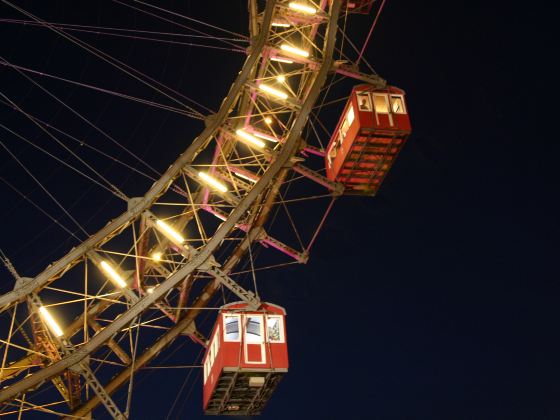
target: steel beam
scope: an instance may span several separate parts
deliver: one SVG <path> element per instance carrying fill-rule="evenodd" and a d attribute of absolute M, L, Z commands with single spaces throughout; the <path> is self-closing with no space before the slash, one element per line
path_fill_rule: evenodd
<path fill-rule="evenodd" d="M 71 365 L 66 368 L 81 374 L 114 419 L 121 420 L 126 420 L 125 416 L 122 413 L 91 370 L 85 358 L 81 358 L 78 365 Z M 65 357 L 70 356 L 78 351 L 64 336 L 59 337 L 54 337 L 55 341 Z M 40 307 L 44 306 L 39 296 L 35 293 L 31 293 L 29 296 L 29 301 L 34 312 L 38 312 Z M 71 390 L 67 390 L 69 396 Z"/>
<path fill-rule="evenodd" d="M 71 366 L 75 365 L 113 336 L 115 332 L 127 326 L 137 316 L 147 309 L 207 260 L 236 223 L 245 213 L 252 203 L 292 155 L 296 140 L 303 128 L 307 115 L 302 114 L 303 118 L 292 138 L 291 144 L 287 141 L 278 158 L 251 191 L 240 201 L 239 205 L 217 231 L 201 252 L 196 255 L 184 266 L 154 290 L 153 294 L 148 294 L 132 305 L 129 309 L 81 347 L 80 352 L 76 352 L 22 380 L 0 392 L 0 403 L 8 400 L 45 381 Z M 272 0 L 267 3 L 264 21 L 264 28 L 255 43 L 253 50 L 223 103 L 216 117 L 187 150 L 166 172 L 154 185 L 146 195 L 132 209 L 119 217 L 124 218 L 123 223 L 113 227 L 120 227 L 139 215 L 155 200 L 180 172 L 197 154 L 200 147 L 206 144 L 226 118 L 246 83 L 246 79 L 259 56 L 268 34 L 276 0 Z M 4 307 L 48 283 L 49 277 L 57 272 L 73 259 L 80 257 L 98 242 L 92 239 L 102 239 L 99 232 L 64 257 L 36 278 L 0 298 L 0 306 Z M 308 115 L 313 104 L 308 97 Z M 107 227 L 99 231 L 106 233 Z M 320 86 L 316 88 L 318 96 Z M 115 222 L 110 222 L 109 227 Z"/>
<path fill-rule="evenodd" d="M 349 65 L 343 62 L 334 62 L 333 70 L 338 74 L 358 80 L 367 83 L 371 85 L 375 88 L 384 88 L 387 84 L 386 80 L 377 75 L 370 75 L 360 72 L 356 65 Z"/>
<path fill-rule="evenodd" d="M 192 260 L 163 283 L 150 295 L 146 295 L 105 329 L 95 336 L 79 350 L 83 352 L 73 354 L 6 389 L 0 393 L 0 401 L 5 401 L 38 384 L 64 370 L 66 366 L 71 366 L 84 359 L 88 354 L 96 349 L 111 337 L 114 332 L 125 326 L 189 274 L 204 264 L 235 224 L 245 213 L 254 201 L 265 189 L 286 164 L 291 156 L 295 153 L 298 139 L 309 114 L 319 94 L 320 89 L 323 85 L 332 62 L 332 54 L 336 33 L 336 22 L 340 8 L 340 0 L 334 0 L 332 7 L 323 55 L 323 65 L 317 74 L 299 115 L 295 119 L 285 143 L 277 158 L 254 187 L 240 202 L 238 207 L 234 210 L 205 247 L 198 254 L 194 255 Z M 157 341 L 153 346 L 140 357 L 142 363 L 137 363 L 138 367 L 145 364 L 167 345 L 173 341 L 182 330 L 189 326 L 198 312 L 196 310 L 191 312 Z M 218 288 L 217 282 L 206 287 L 200 298 L 196 300 L 193 306 L 197 308 L 203 306 Z M 126 369 L 116 377 L 124 377 L 120 383 L 113 380 L 105 388 L 110 394 L 130 377 Z M 264 21 L 268 32 L 274 1 L 268 1 Z M 86 414 L 92 410 L 98 402 L 85 404 L 84 409 L 78 412 Z M 264 34 L 259 37 L 264 42 Z M 4 302 L 10 303 L 13 301 L 5 300 Z M 228 102 L 229 94 L 224 103 Z"/>
<path fill-rule="evenodd" d="M 334 195 L 342 195 L 344 188 L 343 184 L 332 181 L 317 172 L 306 167 L 302 165 L 294 165 L 293 170 L 298 173 L 319 184 L 323 186 L 332 191 Z"/>
<path fill-rule="evenodd" d="M 107 341 L 107 345 L 123 363 L 128 365 L 132 361 L 128 355 L 124 349 L 112 338 Z M 93 319 L 89 319 L 88 322 L 95 332 L 97 333 L 104 328 L 98 322 Z"/>
<path fill-rule="evenodd" d="M 250 309 L 254 310 L 258 309 L 261 303 L 259 299 L 255 295 L 252 291 L 246 290 L 242 287 L 234 280 L 230 277 L 222 270 L 216 267 L 211 268 L 204 271 L 211 275 L 218 281 L 223 285 L 248 304 Z"/>
<path fill-rule="evenodd" d="M 263 31 L 256 41 L 252 52 L 247 58 L 241 71 L 231 87 L 218 112 L 208 125 L 186 150 L 166 171 L 159 180 L 155 182 L 147 193 L 130 209 L 111 221 L 107 225 L 53 264 L 49 265 L 46 269 L 32 280 L 5 294 L 0 297 L 0 312 L 2 312 L 31 292 L 39 290 L 48 284 L 51 278 L 55 277 L 69 265 L 80 258 L 100 244 L 105 242 L 113 235 L 115 231 L 123 229 L 150 207 L 156 199 L 170 187 L 173 181 L 181 172 L 184 167 L 193 161 L 200 151 L 210 140 L 224 122 L 244 88 L 248 78 L 260 55 L 265 42 L 273 9 L 273 5 L 269 11 L 267 31 Z M 274 5 L 275 0 L 268 3 Z"/>

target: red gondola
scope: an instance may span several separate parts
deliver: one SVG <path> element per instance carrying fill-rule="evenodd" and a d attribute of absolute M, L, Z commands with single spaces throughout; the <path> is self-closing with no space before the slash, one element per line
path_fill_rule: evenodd
<path fill-rule="evenodd" d="M 282 377 L 288 371 L 288 357 L 285 324 L 285 310 L 279 306 L 264 302 L 257 311 L 247 309 L 247 304 L 242 301 L 222 306 L 203 361 L 204 376 L 203 403 L 205 414 L 212 415 L 259 415 Z"/>
<path fill-rule="evenodd" d="M 411 125 L 405 101 L 405 95 L 403 91 L 395 87 L 388 87 L 381 89 L 373 89 L 367 85 L 362 85 L 354 88 L 343 114 L 327 147 L 326 160 L 326 174 L 328 179 L 342 183 L 345 187 L 345 194 L 366 195 L 375 195 L 411 132 Z"/>

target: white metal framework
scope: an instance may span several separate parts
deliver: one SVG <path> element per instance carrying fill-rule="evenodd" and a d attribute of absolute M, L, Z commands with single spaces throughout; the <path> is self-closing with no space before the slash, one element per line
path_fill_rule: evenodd
<path fill-rule="evenodd" d="M 252 247 L 257 244 L 280 251 L 299 263 L 305 263 L 316 234 L 307 246 L 297 247 L 273 236 L 266 225 L 279 207 L 285 206 L 283 191 L 294 179 L 305 179 L 325 188 L 326 196 L 335 197 L 343 192 L 343 187 L 326 179 L 321 172 L 303 164 L 306 157 L 317 155 L 322 159 L 325 150 L 309 143 L 304 134 L 329 75 L 348 76 L 380 87 L 386 82 L 374 74 L 360 73 L 356 67 L 334 57 L 341 53 L 345 34 L 340 35 L 341 0 L 306 2 L 267 0 L 265 8 L 260 11 L 256 0 L 249 0 L 250 44 L 245 62 L 217 112 L 205 117 L 205 128 L 142 197 L 128 197 L 114 186 L 113 191 L 127 202 L 127 209 L 33 278 L 20 278 L 8 259 L 3 258 L 16 280 L 14 289 L 0 297 L 0 308 L 6 329 L 2 339 L 2 353 L 0 402 L 11 408 L 44 410 L 44 405 L 33 403 L 33 393 L 52 382 L 58 388 L 70 416 L 85 417 L 102 403 L 113 418 L 128 418 L 129 408 L 119 408 L 110 395 L 131 381 L 135 372 L 144 367 L 179 337 L 186 335 L 204 346 L 207 342 L 194 323 L 204 309 L 215 304 L 213 298 L 218 291 L 227 290 L 256 310 L 261 302 L 256 289 L 238 282 L 234 272 L 243 268 L 242 263 L 253 264 Z M 138 338 L 144 328 L 159 326 L 163 332 L 143 352 L 138 349 Z M 118 372 L 103 384 L 96 377 L 107 365 Z M 261 338 L 270 333 L 261 319 Z M 76 315 L 73 319 L 60 317 L 64 312 Z M 48 24 L 56 31 L 61 27 Z"/>

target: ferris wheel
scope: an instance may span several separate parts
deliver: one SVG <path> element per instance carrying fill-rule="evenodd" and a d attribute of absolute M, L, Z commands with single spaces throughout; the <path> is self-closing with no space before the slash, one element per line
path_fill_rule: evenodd
<path fill-rule="evenodd" d="M 49 22 L 13 2 L 2 1 L 26 19 L 3 19 L 5 25 L 34 25 L 71 43 L 169 101 L 171 106 L 45 72 L 1 58 L 3 68 L 24 77 L 67 109 L 65 102 L 37 82 L 37 75 L 54 79 L 204 122 L 203 131 L 185 142 L 186 146 L 166 170 L 148 176 L 152 185 L 141 195 L 128 193 L 94 167 L 66 142 L 79 140 L 48 124 L 2 93 L 1 102 L 62 147 L 82 166 L 74 166 L 2 123 L 2 129 L 103 189 L 122 211 L 94 233 L 84 232 L 77 244 L 31 278 L 21 275 L 7 245 L 3 244 L 2 261 L 13 279 L 11 289 L 0 296 L 1 414 L 21 417 L 33 413 L 89 419 L 94 411 L 103 409 L 116 419 L 140 416 L 131 411 L 135 374 L 149 367 L 171 367 L 161 353 L 183 347 L 181 361 L 198 373 L 191 380 L 203 389 L 203 411 L 208 414 L 251 415 L 261 413 L 288 367 L 286 312 L 273 294 L 260 295 L 258 283 L 268 270 L 278 270 L 289 264 L 304 264 L 336 199 L 346 194 L 375 195 L 411 132 L 404 92 L 379 77 L 363 57 L 345 31 L 346 21 L 361 13 L 377 18 L 383 6 L 372 1 L 310 0 L 248 0 L 249 36 L 228 32 L 238 39 L 214 36 L 246 57 L 216 112 L 200 109 L 201 105 L 78 37 L 79 31 L 120 36 L 153 37 L 155 32 Z M 207 30 L 220 28 L 144 2 L 121 2 L 156 19 L 195 21 Z M 320 121 L 326 105 L 346 103 L 335 127 Z M 23 172 L 48 194 L 42 183 L 4 141 L 3 153 L 19 165 Z M 343 80 L 354 86 L 344 98 L 331 100 L 331 87 Z M 93 122 L 72 109 L 81 122 L 111 138 Z M 114 158 L 114 162 L 138 174 L 139 170 Z M 209 35 L 198 28 L 196 37 Z M 65 208 L 67 218 L 79 224 Z M 60 205 L 53 194 L 47 196 Z"/>

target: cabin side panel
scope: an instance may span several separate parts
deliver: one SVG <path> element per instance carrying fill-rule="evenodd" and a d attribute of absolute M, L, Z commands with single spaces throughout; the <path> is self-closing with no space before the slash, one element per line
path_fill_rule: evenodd
<path fill-rule="evenodd" d="M 351 99 L 345 108 L 344 117 L 340 120 L 328 145 L 325 159 L 326 167 L 326 174 L 328 179 L 334 180 L 344 163 L 346 157 L 360 128 L 359 118 L 356 114 L 356 107 L 357 103 L 354 95 L 351 95 Z"/>
<path fill-rule="evenodd" d="M 221 322 L 219 322 L 210 340 L 203 362 L 203 406 L 205 409 L 217 385 L 223 366 L 223 356 L 224 350 L 222 340 L 222 333 L 221 335 L 222 327 Z"/>

